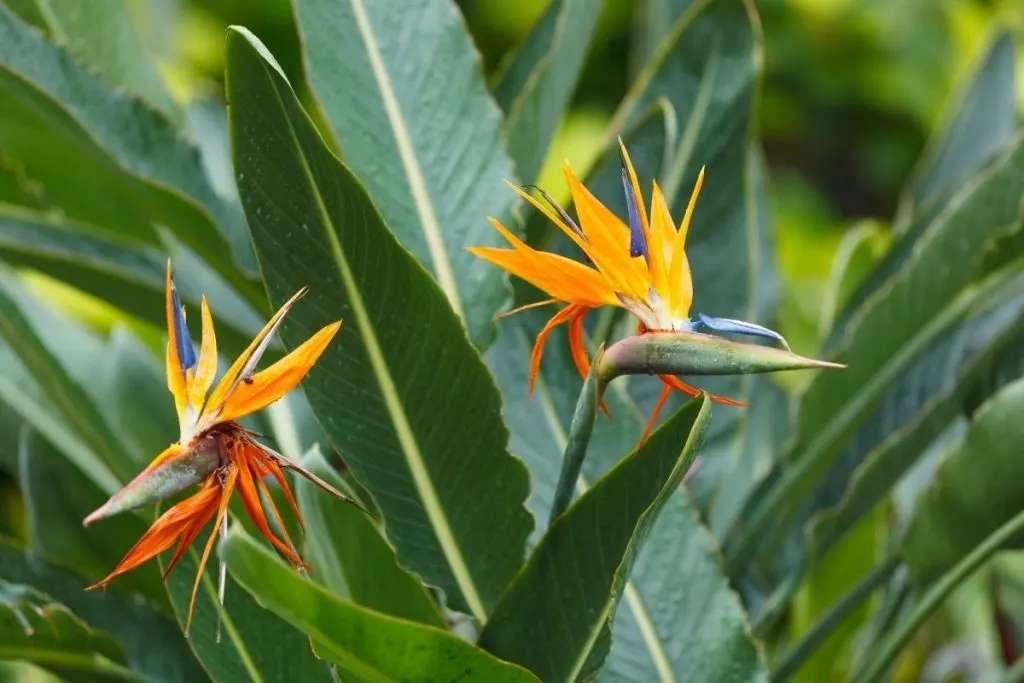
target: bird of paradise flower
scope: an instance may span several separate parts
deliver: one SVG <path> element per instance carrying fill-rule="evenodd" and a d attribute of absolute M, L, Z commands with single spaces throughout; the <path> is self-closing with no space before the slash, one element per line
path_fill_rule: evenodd
<path fill-rule="evenodd" d="M 619 140 L 619 146 L 628 217 L 628 226 L 586 189 L 566 162 L 563 169 L 579 219 L 579 224 L 543 190 L 538 190 L 549 206 L 542 204 L 521 187 L 511 188 L 560 228 L 581 250 L 593 266 L 528 246 L 493 217 L 489 222 L 514 248 L 469 247 L 469 251 L 546 292 L 552 298 L 512 310 L 505 316 L 528 308 L 558 303 L 568 304 L 554 315 L 537 335 L 530 359 L 529 388 L 532 393 L 547 338 L 557 326 L 568 323 L 571 354 L 580 376 L 585 378 L 591 367 L 583 337 L 584 316 L 592 309 L 608 305 L 625 309 L 638 320 L 638 334 L 649 332 L 698 332 L 703 329 L 725 333 L 736 333 L 770 338 L 789 348 L 782 336 L 767 328 L 747 322 L 698 314 L 696 321 L 690 317 L 693 289 L 690 267 L 684 248 L 691 220 L 704 178 L 704 168 L 700 171 L 679 228 L 675 228 L 665 197 L 655 181 L 649 215 L 644 205 L 637 176 L 624 144 Z M 645 440 L 673 389 L 694 396 L 702 392 L 672 375 L 658 375 L 665 385 L 640 441 Z M 708 395 L 712 401 L 735 406 L 747 405 L 724 396 Z"/>
<path fill-rule="evenodd" d="M 273 476 L 303 529 L 302 517 L 282 470 L 290 469 L 341 499 L 351 502 L 339 491 L 279 453 L 255 440 L 257 435 L 238 424 L 236 420 L 269 406 L 297 385 L 310 370 L 341 326 L 340 320 L 324 327 L 292 352 L 263 371 L 255 370 L 286 314 L 306 290 L 300 290 L 278 310 L 238 359 L 233 363 L 210 394 L 217 367 L 217 345 L 212 317 L 205 296 L 201 302 L 202 339 L 197 357 L 186 326 L 185 311 L 171 277 L 171 266 L 168 260 L 166 282 L 166 315 L 169 340 L 166 355 L 167 383 L 176 408 L 180 432 L 179 439 L 157 456 L 140 474 L 84 520 L 85 524 L 167 498 L 199 483 L 199 491 L 165 511 L 129 551 L 109 575 L 88 589 L 106 587 L 114 578 L 150 560 L 177 543 L 177 547 L 164 572 L 164 581 L 211 519 L 215 520 L 199 561 L 186 616 L 185 635 L 189 632 L 198 589 L 215 540 L 227 533 L 227 510 L 232 494 L 237 490 L 244 508 L 261 534 L 298 569 L 306 567 L 292 543 L 264 479 Z M 226 575 L 221 562 L 218 589 L 218 638 Z M 272 531 L 267 513 L 268 509 L 283 538 Z"/>

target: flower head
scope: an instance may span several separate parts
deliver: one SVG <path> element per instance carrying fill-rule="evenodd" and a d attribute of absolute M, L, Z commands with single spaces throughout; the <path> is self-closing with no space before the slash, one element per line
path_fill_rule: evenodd
<path fill-rule="evenodd" d="M 691 316 L 693 288 L 685 241 L 704 178 L 704 168 L 700 172 L 681 222 L 676 226 L 670 214 L 667 200 L 655 181 L 649 213 L 643 202 L 636 173 L 624 145 L 620 142 L 623 186 L 626 198 L 628 225 L 605 206 L 578 180 L 566 163 L 563 169 L 579 220 L 578 224 L 544 192 L 540 192 L 548 207 L 519 187 L 513 189 L 560 228 L 577 245 L 592 265 L 530 247 L 492 217 L 491 225 L 506 238 L 513 248 L 469 247 L 472 253 L 527 281 L 547 293 L 552 298 L 526 307 L 555 303 L 566 303 L 538 334 L 531 356 L 530 381 L 531 392 L 540 364 L 544 344 L 555 326 L 569 323 L 569 340 L 573 358 L 581 377 L 589 372 L 589 360 L 583 340 L 583 318 L 589 310 L 606 305 L 621 307 L 637 318 L 639 333 L 673 331 L 695 332 L 701 329 L 768 337 L 787 345 L 780 335 L 763 327 L 742 321 L 698 315 L 696 321 Z M 651 428 L 671 388 L 696 396 L 700 391 L 672 375 L 659 375 L 666 387 L 647 429 Z M 711 395 L 713 401 L 733 405 L 745 405 L 727 398 Z"/>
<path fill-rule="evenodd" d="M 340 327 L 340 321 L 327 325 L 289 354 L 261 372 L 255 369 L 286 314 L 306 290 L 294 294 L 276 313 L 210 392 L 217 366 L 217 347 L 211 313 L 205 297 L 201 301 L 202 333 L 200 352 L 197 357 L 188 333 L 184 309 L 173 282 L 168 261 L 166 285 L 166 312 L 169 341 L 166 356 L 167 382 L 174 401 L 179 425 L 179 440 L 163 451 L 131 482 L 85 519 L 85 524 L 172 496 L 198 483 L 201 489 L 164 512 L 107 577 L 89 588 L 105 587 L 111 580 L 178 544 L 165 572 L 165 579 L 211 519 L 215 521 L 200 559 L 186 621 L 186 634 L 190 625 L 198 587 L 218 532 L 226 533 L 226 513 L 232 494 L 237 490 L 245 510 L 258 529 L 297 569 L 305 566 L 292 544 L 264 479 L 271 475 L 278 483 L 301 525 L 302 519 L 282 469 L 291 469 L 342 499 L 343 494 L 255 439 L 256 435 L 239 425 L 236 420 L 270 405 L 296 386 L 314 365 Z M 281 535 L 272 531 L 267 509 Z M 223 570 L 219 595 L 223 601 Z"/>

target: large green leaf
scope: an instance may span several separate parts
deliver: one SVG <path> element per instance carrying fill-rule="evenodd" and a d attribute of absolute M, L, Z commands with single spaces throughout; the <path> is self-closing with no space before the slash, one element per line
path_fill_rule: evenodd
<path fill-rule="evenodd" d="M 918 498 L 902 542 L 903 555 L 913 581 L 920 587 L 935 581 L 1004 523 L 1018 513 L 1024 505 L 1020 482 L 1024 474 L 1024 461 L 1020 456 L 1020 445 L 1024 440 L 1024 422 L 1020 419 L 1024 406 L 1024 381 L 1019 380 L 1006 386 L 977 411 L 972 425 L 949 446 L 943 455 L 934 481 Z M 1024 540 L 1019 536 L 1011 541 L 1015 548 Z"/>
<path fill-rule="evenodd" d="M 167 251 L 171 252 L 177 286 L 184 302 L 193 310 L 198 310 L 200 297 L 206 294 L 216 315 L 219 347 L 239 353 L 263 324 L 260 314 L 198 258 L 185 249 L 170 245 L 165 249 L 130 243 L 116 237 L 92 233 L 87 227 L 43 213 L 0 204 L 0 258 L 13 265 L 31 268 L 47 274 L 92 295 L 160 328 L 165 326 L 164 292 Z"/>
<path fill-rule="evenodd" d="M 62 354 L 60 348 L 54 349 L 41 339 L 39 329 L 29 319 L 24 308 L 39 306 L 26 297 L 10 274 L 0 272 L 0 334 L 15 353 L 63 420 L 72 427 L 77 435 L 121 481 L 126 481 L 136 472 L 135 459 L 106 421 L 90 394 L 83 388 L 80 374 L 76 378 L 70 371 L 70 367 L 76 367 L 79 373 L 90 370 L 74 364 L 84 356 L 99 357 L 83 349 L 90 341 L 83 331 L 75 329 L 69 321 L 63 321 L 53 313 L 41 318 L 46 311 L 37 308 L 33 313 L 38 321 L 46 320 L 48 324 L 41 328 L 53 340 L 62 343 L 64 350 L 73 349 L 80 352 Z M 56 328 L 62 325 L 63 329 L 58 333 Z"/>
<path fill-rule="evenodd" d="M 550 143 L 562 118 L 572 99 L 602 7 L 602 0 L 552 0 L 541 17 L 506 64 L 495 87 L 495 96 L 506 117 L 504 126 L 508 141 L 508 147 L 521 181 L 528 183 L 535 182 L 545 161 Z"/>
<path fill-rule="evenodd" d="M 234 528 L 221 548 L 232 575 L 266 607 L 310 635 L 319 653 L 339 665 L 345 680 L 374 682 L 479 680 L 494 683 L 537 681 L 526 671 L 497 659 L 459 638 L 442 630 L 398 619 L 356 606 L 293 572 L 249 537 Z"/>
<path fill-rule="evenodd" d="M 608 630 L 640 544 L 667 499 L 673 495 L 699 448 L 710 414 L 707 400 L 696 399 L 682 408 L 638 452 L 627 457 L 583 494 L 548 530 L 501 600 L 480 637 L 481 645 L 498 656 L 522 664 L 547 681 L 574 681 L 593 675 L 605 659 L 609 645 Z"/>
<path fill-rule="evenodd" d="M 5 105 L 0 111 L 0 152 L 23 165 L 29 180 L 43 184 L 49 201 L 67 215 L 94 227 L 147 245 L 162 245 L 157 226 L 167 226 L 259 307 L 258 291 L 235 264 L 235 257 L 243 267 L 252 268 L 251 248 L 245 241 L 242 217 L 236 206 L 226 203 L 211 189 L 196 149 L 179 137 L 170 122 L 136 98 L 108 86 L 64 50 L 54 46 L 0 5 L 0 92 Z"/>
<path fill-rule="evenodd" d="M 1012 143 L 1016 117 L 1013 41 L 1002 33 L 993 43 L 978 69 L 964 85 L 962 95 L 951 104 L 949 121 L 933 137 L 918 164 L 912 180 L 903 191 L 895 226 L 900 236 L 880 263 L 855 289 L 837 315 L 827 342 L 828 347 L 837 347 L 846 336 L 851 319 L 861 307 L 897 275 L 914 252 L 916 244 L 935 219 L 967 194 L 971 176 L 979 172 L 984 162 L 990 162 L 997 151 Z"/>
<path fill-rule="evenodd" d="M 306 524 L 308 561 L 314 569 L 313 578 L 340 596 L 349 598 L 356 603 L 382 613 L 442 628 L 445 624 L 432 598 L 417 579 L 399 566 L 395 554 L 371 519 L 355 506 L 342 503 L 329 496 L 307 479 L 297 481 L 296 496 Z M 303 458 L 303 464 L 307 469 L 341 490 L 346 488 L 341 477 L 336 474 L 318 450 L 314 449 Z"/>
<path fill-rule="evenodd" d="M 502 145 L 500 112 L 487 91 L 477 54 L 454 3 L 449 0 L 412 1 L 385 4 L 364 0 L 296 0 L 297 15 L 310 83 L 324 111 L 330 131 L 346 162 L 362 181 L 391 231 L 435 277 L 457 313 L 463 318 L 475 343 L 484 348 L 494 337 L 492 317 L 509 296 L 502 272 L 465 250 L 467 245 L 499 245 L 504 241 L 485 220 L 492 215 L 514 230 L 510 213 L 516 197 L 501 183 L 513 176 L 512 164 Z"/>
<path fill-rule="evenodd" d="M 328 150 L 266 49 L 245 29 L 233 29 L 228 35 L 228 92 L 235 165 L 242 199 L 272 302 L 280 303 L 305 284 L 311 292 L 283 323 L 280 333 L 287 347 L 293 348 L 321 326 L 342 317 L 346 325 L 304 382 L 306 394 L 329 438 L 383 513 L 386 529 L 403 565 L 444 591 L 451 605 L 482 620 L 521 563 L 531 520 L 523 504 L 528 492 L 527 470 L 506 452 L 507 432 L 500 418 L 500 396 L 445 298 L 425 272 L 391 236 L 360 183 Z"/>
<path fill-rule="evenodd" d="M 76 574 L 53 566 L 32 555 L 0 542 L 0 576 L 11 582 L 32 585 L 67 607 L 93 627 L 112 634 L 124 649 L 128 666 L 155 681 L 189 683 L 206 680 L 176 625 L 144 601 L 122 595 L 118 591 L 90 592 L 83 590 L 88 582 Z"/>
<path fill-rule="evenodd" d="M 330 683 L 334 680 L 329 665 L 313 654 L 308 636 L 271 612 L 262 608 L 242 586 L 229 576 L 226 581 L 224 606 L 218 639 L 217 591 L 218 581 L 217 553 L 213 553 L 200 584 L 188 643 L 212 681 L 255 681 L 263 683 L 290 683 L 296 681 L 312 683 Z M 201 547 L 191 548 L 165 581 L 179 624 L 184 627 Z M 206 536 L 202 533 L 197 543 L 206 543 Z M 161 569 L 166 571 L 165 557 L 161 562 Z M 283 572 L 293 571 L 282 566 Z"/>
<path fill-rule="evenodd" d="M 968 390 L 992 362 L 997 353 L 1021 326 L 1024 315 L 1024 275 L 1011 278 L 972 315 L 949 331 L 915 361 L 891 386 L 867 419 L 845 446 L 814 496 L 814 506 L 822 510 L 810 525 L 811 556 L 820 556 L 878 502 L 884 498 L 899 479 L 957 414 Z"/>
<path fill-rule="evenodd" d="M 941 128 L 930 141 L 901 197 L 895 224 L 897 232 L 905 232 L 919 216 L 935 216 L 945 203 L 943 198 L 952 195 L 958 186 L 968 181 L 979 168 L 1012 138 L 1018 121 L 1016 89 L 1014 40 L 1006 30 L 1000 30 L 994 37 L 990 46 L 976 70 L 964 84 L 952 103 Z"/>
<path fill-rule="evenodd" d="M 141 96 L 173 120 L 179 113 L 163 83 L 155 61 L 143 42 L 129 7 L 130 0 L 95 0 L 89 4 L 88 12 L 78 0 L 21 0 L 26 5 L 34 5 L 38 11 L 33 13 L 54 42 L 66 46 L 87 65 L 95 70 L 111 85 L 125 88 Z"/>
<path fill-rule="evenodd" d="M 149 680 L 124 667 L 124 654 L 116 642 L 109 635 L 93 630 L 65 607 L 52 601 L 49 597 L 30 587 L 0 580 L 0 660 L 10 659 L 34 662 L 63 677 L 84 683 L 102 683 L 121 682 L 144 683 Z"/>
<path fill-rule="evenodd" d="M 991 295 L 1001 282 L 993 277 L 972 287 L 967 287 L 978 271 L 985 251 L 976 247 L 1019 220 L 1020 197 L 1024 190 L 1024 147 L 1018 142 L 1002 156 L 998 164 L 975 181 L 954 208 L 942 215 L 921 238 L 912 256 L 880 295 L 872 298 L 852 321 L 844 349 L 834 358 L 849 365 L 843 372 L 817 375 L 804 395 L 796 424 L 792 464 L 727 550 L 740 556 L 732 561 L 736 567 L 744 564 L 767 525 L 777 520 L 780 509 L 791 516 L 827 470 L 838 453 L 879 404 L 887 391 L 923 353 Z"/>

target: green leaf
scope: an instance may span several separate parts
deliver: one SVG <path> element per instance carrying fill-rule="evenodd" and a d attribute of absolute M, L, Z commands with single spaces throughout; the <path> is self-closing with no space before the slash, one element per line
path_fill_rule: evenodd
<path fill-rule="evenodd" d="M 207 679 L 191 654 L 178 628 L 174 623 L 143 601 L 125 596 L 116 591 L 88 592 L 82 589 L 89 583 L 77 574 L 52 566 L 33 556 L 0 541 L 0 576 L 11 582 L 32 585 L 66 606 L 92 627 L 112 634 L 124 649 L 128 667 L 155 681 L 170 683 L 193 683 Z"/>
<path fill-rule="evenodd" d="M 340 596 L 349 598 L 356 603 L 382 613 L 441 628 L 446 627 L 434 601 L 417 579 L 399 566 L 394 549 L 389 545 L 371 519 L 359 509 L 327 495 L 310 481 L 300 478 L 297 482 L 296 496 L 306 524 L 307 534 L 307 560 L 314 569 L 313 578 Z M 347 486 L 329 465 L 318 449 L 314 448 L 302 459 L 304 467 L 343 492 Z"/>
<path fill-rule="evenodd" d="M 667 498 L 673 495 L 700 446 L 710 413 L 706 400 L 696 399 L 679 410 L 636 454 L 626 457 L 553 523 L 500 601 L 479 639 L 482 646 L 500 657 L 524 665 L 546 681 L 575 681 L 593 674 L 607 655 L 608 642 L 607 631 L 629 574 L 637 549 Z"/>
<path fill-rule="evenodd" d="M 29 661 L 40 665 L 61 676 L 85 683 L 108 683 L 113 681 L 143 683 L 148 680 L 124 667 L 124 655 L 117 643 L 108 635 L 93 630 L 62 605 L 53 602 L 45 595 L 28 586 L 13 584 L 0 579 L 0 660 L 9 659 Z"/>
<path fill-rule="evenodd" d="M 217 592 L 218 578 L 217 553 L 213 553 L 199 587 L 188 643 L 212 681 L 254 681 L 258 683 L 334 683 L 329 665 L 313 654 L 308 636 L 271 612 L 261 607 L 241 585 L 229 577 L 226 582 L 225 599 L 221 627 L 221 636 L 218 640 Z M 179 624 L 184 627 L 201 549 L 208 537 L 202 533 L 194 546 L 168 576 L 166 585 Z M 161 558 L 160 569 L 166 571 L 166 558 Z"/>
<path fill-rule="evenodd" d="M 296 0 L 296 11 L 311 87 L 322 106 L 331 136 L 340 148 L 346 163 L 360 179 L 392 232 L 434 276 L 478 346 L 485 348 L 496 335 L 492 317 L 509 297 L 503 272 L 466 251 L 468 245 L 504 245 L 504 240 L 485 220 L 492 215 L 515 231 L 510 214 L 516 197 L 502 182 L 513 177 L 512 164 L 501 142 L 501 114 L 487 91 L 477 53 L 452 0 L 430 0 L 386 5 L 366 0 Z"/>
<path fill-rule="evenodd" d="M 739 598 L 732 590 L 722 571 L 719 551 L 711 534 L 701 524 L 693 504 L 684 492 L 678 492 L 668 499 L 641 547 L 614 621 L 611 649 L 606 667 L 596 676 L 599 683 L 714 681 L 718 683 L 750 683 L 766 681 L 766 670 L 759 648 L 753 639 Z M 637 620 L 644 615 L 649 617 L 645 624 Z"/>
<path fill-rule="evenodd" d="M 847 333 L 851 319 L 868 300 L 874 297 L 897 275 L 914 252 L 915 246 L 936 219 L 970 192 L 971 177 L 978 174 L 986 163 L 993 164 L 997 152 L 1013 144 L 1016 114 L 1013 40 L 1001 32 L 990 48 L 979 68 L 965 84 L 962 95 L 953 99 L 949 120 L 931 139 L 908 185 L 903 191 L 895 222 L 898 238 L 880 263 L 854 291 L 843 308 L 839 309 L 826 345 L 833 348 L 839 345 Z"/>
<path fill-rule="evenodd" d="M 835 253 L 830 270 L 824 295 L 824 300 L 819 319 L 819 330 L 823 336 L 831 329 L 837 312 L 843 309 L 859 285 L 878 263 L 888 248 L 891 234 L 875 221 L 861 221 L 844 232 Z"/>
<path fill-rule="evenodd" d="M 51 215 L 0 204 L 0 258 L 13 265 L 31 268 L 56 278 L 123 310 L 162 329 L 166 325 L 165 298 L 165 273 L 167 254 L 165 250 L 126 242 L 120 238 L 94 233 L 89 227 L 57 219 Z M 264 324 L 260 314 L 199 259 L 186 249 L 169 245 L 178 289 L 185 304 L 192 310 L 198 310 L 201 296 L 206 295 L 215 311 L 219 346 L 226 350 L 240 352 Z"/>
<path fill-rule="evenodd" d="M 83 530 L 82 520 L 106 501 L 108 496 L 49 444 L 44 437 L 24 427 L 21 440 L 19 465 L 21 488 L 28 514 L 32 552 L 60 566 L 71 568 L 91 581 L 97 581 L 107 575 L 147 529 L 148 524 L 135 514 L 119 515 L 91 529 Z M 136 570 L 119 581 L 119 588 L 141 593 L 153 601 L 169 607 L 156 565 L 147 565 Z"/>
<path fill-rule="evenodd" d="M 677 8 L 666 37 L 634 83 L 610 124 L 608 139 L 629 127 L 654 102 L 663 96 L 672 104 L 678 133 L 668 169 L 660 181 L 675 217 L 681 218 L 701 166 L 707 169 L 704 187 L 695 209 L 687 243 L 694 283 L 694 311 L 757 322 L 761 317 L 761 278 L 772 266 L 761 261 L 760 226 L 748 157 L 751 150 L 755 91 L 760 77 L 761 37 L 753 4 L 742 0 L 714 0 Z"/>
<path fill-rule="evenodd" d="M 936 216 L 945 203 L 944 198 L 951 195 L 1013 138 L 1018 119 L 1017 108 L 1014 43 L 1011 35 L 1005 30 L 998 30 L 979 66 L 963 85 L 960 93 L 951 99 L 945 121 L 929 142 L 901 196 L 894 227 L 897 233 L 905 233 L 919 216 Z"/>
<path fill-rule="evenodd" d="M 35 5 L 38 11 L 32 14 L 42 19 L 42 25 L 53 41 L 59 45 L 64 45 L 87 65 L 97 71 L 110 85 L 124 88 L 139 95 L 173 120 L 180 114 L 165 87 L 152 55 L 148 51 L 139 34 L 128 5 L 129 0 L 101 0 L 90 4 L 87 12 L 78 0 L 23 0 L 27 4 Z"/>
<path fill-rule="evenodd" d="M 89 353 L 83 348 L 89 341 L 83 330 L 76 330 L 70 322 L 42 309 L 22 292 L 9 273 L 0 272 L 0 335 L 17 355 L 62 419 L 73 428 L 76 434 L 121 481 L 128 481 L 135 473 L 137 459 L 130 454 L 106 421 L 93 399 L 80 383 L 81 373 L 77 378 L 69 372 L 68 365 L 85 356 L 97 357 L 97 353 Z M 41 339 L 40 329 L 51 339 L 63 344 L 63 348 L 52 349 Z M 33 314 L 38 322 L 46 321 L 45 326 L 39 328 L 30 321 L 26 311 L 26 306 L 34 308 Z M 79 373 L 89 370 L 78 365 Z"/>
<path fill-rule="evenodd" d="M 1019 198 L 1024 191 L 1024 147 L 1018 142 L 1002 156 L 998 164 L 974 181 L 955 206 L 933 223 L 917 244 L 914 253 L 884 290 L 867 302 L 851 323 L 845 348 L 833 358 L 849 365 L 846 371 L 816 375 L 803 397 L 796 424 L 792 465 L 726 549 L 734 569 L 746 563 L 768 523 L 778 522 L 780 509 L 790 519 L 842 449 L 904 372 L 948 331 L 960 323 L 1001 285 L 1000 277 L 991 277 L 982 283 L 969 287 L 979 268 L 985 251 L 976 247 L 1019 219 Z"/>
<path fill-rule="evenodd" d="M 301 577 L 236 528 L 230 532 L 221 549 L 232 575 L 266 607 L 310 635 L 319 653 L 339 665 L 345 680 L 381 682 L 416 680 L 477 680 L 492 683 L 504 683 L 536 681 L 528 672 L 494 658 L 458 637 L 441 630 L 391 617 L 358 606 Z"/>
<path fill-rule="evenodd" d="M 44 185 L 49 200 L 69 216 L 102 231 L 144 244 L 162 246 L 157 226 L 167 226 L 258 307 L 263 305 L 253 284 L 234 262 L 250 270 L 253 266 L 251 250 L 245 239 L 242 217 L 237 208 L 218 197 L 209 184 L 196 149 L 184 141 L 162 115 L 126 93 L 109 87 L 62 49 L 54 46 L 0 5 L 0 95 L 6 105 L 0 110 L 0 152 L 23 165 L 29 178 Z"/>
<path fill-rule="evenodd" d="M 1019 380 L 1003 388 L 977 411 L 970 427 L 948 447 L 943 455 L 934 481 L 918 498 L 902 542 L 903 555 L 913 582 L 920 587 L 933 583 L 1004 523 L 1016 515 L 1024 506 L 1020 483 L 1024 470 L 1019 447 L 1024 439 L 1024 422 L 1020 418 L 1024 405 L 1024 381 Z M 1024 539 L 1019 536 L 1011 540 L 1012 547 L 1020 547 Z"/>
<path fill-rule="evenodd" d="M 500 418 L 500 399 L 492 381 L 444 297 L 424 271 L 391 236 L 355 176 L 330 153 L 262 45 L 246 29 L 235 28 L 228 36 L 227 78 L 234 157 L 240 192 L 272 302 L 278 304 L 305 284 L 311 291 L 282 324 L 281 335 L 286 347 L 294 348 L 321 326 L 342 317 L 346 325 L 304 382 L 306 394 L 329 438 L 383 513 L 386 530 L 404 566 L 444 591 L 452 607 L 483 619 L 521 563 L 531 520 L 523 504 L 529 492 L 526 469 L 506 452 L 507 432 Z"/>
<path fill-rule="evenodd" d="M 498 104 L 506 115 L 504 126 L 510 152 L 520 179 L 526 183 L 533 183 L 539 175 L 558 125 L 573 97 L 603 4 L 601 0 L 552 0 L 543 14 L 504 67 L 494 91 Z"/>
<path fill-rule="evenodd" d="M 1010 277 L 997 292 L 989 295 L 976 312 L 948 331 L 914 362 L 889 388 L 879 403 L 843 449 L 815 494 L 814 505 L 823 509 L 809 524 L 810 557 L 820 557 L 868 511 L 885 496 L 939 434 L 957 415 L 967 392 L 991 364 L 995 356 L 1021 327 L 1024 320 L 1024 276 Z"/>

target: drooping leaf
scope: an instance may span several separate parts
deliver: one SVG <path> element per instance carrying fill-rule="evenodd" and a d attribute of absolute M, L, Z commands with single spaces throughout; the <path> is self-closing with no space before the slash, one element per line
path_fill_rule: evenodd
<path fill-rule="evenodd" d="M 499 660 L 457 637 L 442 630 L 391 617 L 360 607 L 341 598 L 295 573 L 238 529 L 233 529 L 222 548 L 231 573 L 261 604 L 310 635 L 319 654 L 339 665 L 344 680 L 374 681 L 382 683 L 412 680 L 477 680 L 498 683 L 525 683 L 537 680 L 525 670 Z"/>
<path fill-rule="evenodd" d="M 944 123 L 932 138 L 902 193 L 894 228 L 899 233 L 905 232 L 919 216 L 935 216 L 945 203 L 944 198 L 953 195 L 957 187 L 965 183 L 999 150 L 1012 139 L 1018 121 L 1015 68 L 1014 38 L 1005 30 L 1000 30 L 994 37 L 978 67 L 954 97 Z"/>
<path fill-rule="evenodd" d="M 254 305 L 262 306 L 256 288 L 236 263 L 249 270 L 253 267 L 251 248 L 246 242 L 240 210 L 220 199 L 209 185 L 196 150 L 182 139 L 163 116 L 129 94 L 110 87 L 62 48 L 55 47 L 0 5 L 0 93 L 5 105 L 0 111 L 0 152 L 23 165 L 29 178 L 44 185 L 49 201 L 70 217 L 101 231 L 153 246 L 162 245 L 156 226 L 167 226 L 192 249 L 205 258 Z"/>
<path fill-rule="evenodd" d="M 891 386 L 872 413 L 845 446 L 820 486 L 813 500 L 820 512 L 810 523 L 810 557 L 820 557 L 864 514 L 884 497 L 959 411 L 966 393 L 1024 321 L 1024 277 L 1010 279 L 995 293 L 982 302 L 978 311 L 947 332 L 919 357 Z"/>
<path fill-rule="evenodd" d="M 833 358 L 849 365 L 847 371 L 817 375 L 802 398 L 795 431 L 793 466 L 784 474 L 784 483 L 774 487 L 757 512 L 734 538 L 728 553 L 740 553 L 733 565 L 743 565 L 767 524 L 778 520 L 781 509 L 791 516 L 820 479 L 845 444 L 870 415 L 893 384 L 925 351 L 982 304 L 1000 283 L 1000 278 L 991 278 L 973 287 L 967 287 L 978 271 L 984 251 L 977 246 L 1019 219 L 1019 198 L 1024 190 L 1024 147 L 1018 142 L 1000 158 L 999 163 L 976 179 L 956 207 L 939 217 L 920 239 L 912 255 L 881 296 L 873 297 L 852 321 L 844 349 Z"/>
<path fill-rule="evenodd" d="M 601 0 L 552 0 L 543 14 L 504 67 L 495 88 L 495 97 L 506 116 L 504 127 L 508 140 L 508 147 L 520 179 L 526 183 L 533 183 L 539 174 L 558 125 L 572 99 L 603 4 Z"/>
<path fill-rule="evenodd" d="M 513 178 L 513 166 L 501 142 L 501 114 L 486 89 L 478 55 L 452 0 L 405 1 L 388 5 L 364 0 L 297 0 L 296 11 L 310 83 L 324 111 L 330 132 L 347 164 L 361 180 L 390 230 L 431 272 L 466 325 L 474 342 L 483 349 L 494 339 L 493 314 L 509 296 L 502 272 L 464 250 L 467 245 L 500 245 L 504 241 L 485 219 L 492 215 L 514 230 L 510 212 L 516 198 L 502 182 Z"/>
<path fill-rule="evenodd" d="M 915 246 L 938 216 L 971 193 L 971 176 L 979 173 L 985 162 L 992 164 L 998 150 L 1007 148 L 1013 141 L 1016 112 L 1013 44 L 1009 37 L 1001 34 L 993 43 L 978 69 L 966 83 L 962 94 L 950 109 L 950 121 L 936 133 L 918 164 L 910 184 L 904 189 L 895 225 L 898 237 L 886 255 L 852 293 L 843 307 L 838 310 L 826 347 L 834 348 L 844 340 L 851 319 L 861 307 L 897 275 L 914 252 Z"/>
<path fill-rule="evenodd" d="M 21 0 L 26 4 L 36 5 L 40 11 L 35 15 L 42 19 L 42 27 L 55 43 L 65 46 L 89 67 L 94 68 L 111 86 L 124 88 L 140 96 L 173 120 L 180 114 L 164 85 L 154 59 L 143 42 L 129 7 L 130 0 L 102 0 L 91 2 L 87 8 L 76 0 Z"/>
<path fill-rule="evenodd" d="M 66 608 L 31 587 L 0 580 L 0 660 L 22 660 L 36 663 L 63 677 L 84 683 L 145 683 L 148 679 L 133 672 L 124 666 L 124 655 L 116 641 L 107 634 L 93 630 Z"/>
<path fill-rule="evenodd" d="M 521 563 L 531 519 L 523 506 L 528 487 L 525 467 L 506 453 L 506 431 L 500 419 L 500 398 L 484 366 L 442 294 L 418 264 L 393 240 L 357 179 L 329 152 L 264 46 L 246 30 L 238 28 L 229 32 L 227 68 L 234 159 L 242 200 L 273 304 L 278 304 L 305 284 L 311 291 L 284 322 L 280 332 L 286 347 L 292 348 L 321 326 L 341 317 L 346 326 L 304 381 L 305 392 L 329 438 L 383 513 L 387 533 L 404 566 L 444 591 L 451 606 L 483 619 Z"/>
<path fill-rule="evenodd" d="M 53 566 L 34 556 L 0 541 L 0 576 L 10 582 L 32 585 L 66 606 L 92 627 L 109 633 L 115 637 L 124 649 L 127 664 L 130 668 L 155 681 L 170 683 L 191 683 L 207 680 L 176 625 L 170 620 L 145 602 L 125 596 L 117 591 L 89 592 L 84 590 L 88 581 L 74 573 Z"/>
<path fill-rule="evenodd" d="M 313 578 L 340 596 L 348 598 L 357 604 L 382 613 L 441 628 L 446 627 L 434 601 L 417 579 L 399 566 L 394 551 L 371 520 L 359 509 L 329 496 L 307 479 L 298 479 L 296 496 L 306 524 L 308 561 L 314 569 Z M 346 490 L 343 481 L 328 464 L 317 448 L 303 457 L 303 466 L 340 490 Z"/>
<path fill-rule="evenodd" d="M 15 353 L 59 415 L 120 480 L 127 481 L 134 473 L 134 459 L 106 421 L 93 399 L 80 384 L 81 372 L 89 369 L 78 366 L 79 377 L 73 376 L 66 365 L 75 361 L 74 355 L 57 353 L 45 343 L 22 307 L 40 305 L 25 296 L 10 273 L 0 273 L 0 335 Z M 78 348 L 89 340 L 79 331 L 77 340 L 73 341 L 66 336 L 75 332 L 70 321 L 60 321 L 55 314 L 49 313 L 50 324 L 43 328 L 50 338 Z M 55 335 L 54 325 L 63 323 L 64 329 L 61 334 Z M 39 316 L 46 312 L 38 308 L 32 315 Z"/>
<path fill-rule="evenodd" d="M 574 681 L 593 674 L 603 662 L 609 645 L 606 633 L 625 585 L 638 547 L 665 502 L 675 491 L 698 450 L 710 415 L 707 401 L 697 399 L 683 407 L 636 454 L 626 457 L 553 523 L 502 598 L 481 635 L 479 644 L 498 656 L 524 665 L 546 681 Z"/>
<path fill-rule="evenodd" d="M 1006 386 L 978 410 L 970 427 L 950 445 L 943 455 L 934 481 L 918 498 L 902 543 L 903 555 L 914 583 L 920 587 L 931 584 L 998 528 L 1022 510 L 1024 499 L 1019 483 L 1023 474 L 1019 447 L 1024 437 L 1024 422 L 1020 419 L 1024 405 L 1024 381 L 1019 380 Z M 1019 548 L 1024 538 L 1017 537 L 1010 542 Z"/>

